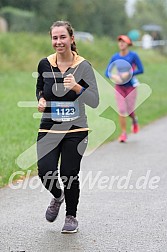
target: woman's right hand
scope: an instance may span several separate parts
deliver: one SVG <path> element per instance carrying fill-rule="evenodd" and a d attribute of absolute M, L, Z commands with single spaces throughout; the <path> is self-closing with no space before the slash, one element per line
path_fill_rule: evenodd
<path fill-rule="evenodd" d="M 46 100 L 44 98 L 40 98 L 38 102 L 38 111 L 40 112 L 44 112 L 44 111 L 46 107 Z"/>

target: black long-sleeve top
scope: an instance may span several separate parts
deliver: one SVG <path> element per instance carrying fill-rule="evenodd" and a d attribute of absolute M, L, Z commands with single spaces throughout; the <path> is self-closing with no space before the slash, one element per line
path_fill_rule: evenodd
<path fill-rule="evenodd" d="M 38 75 L 36 89 L 36 95 L 38 100 L 42 97 L 46 100 L 47 106 L 44 112 L 41 120 L 40 129 L 51 129 L 54 124 L 54 129 L 63 130 L 78 128 L 87 128 L 87 118 L 85 112 L 85 104 L 93 108 L 97 107 L 99 103 L 99 97 L 97 85 L 94 73 L 92 67 L 89 62 L 80 56 L 73 52 L 74 56 L 74 60 L 72 65 L 63 75 L 56 64 L 56 53 L 49 56 L 41 60 L 38 65 Z M 59 122 L 52 120 L 51 115 L 51 101 L 76 101 L 77 99 L 79 106 L 79 118 L 69 122 Z M 71 74 L 70 73 L 74 75 L 75 81 L 83 87 L 83 92 L 78 95 L 75 91 L 71 90 L 64 89 L 63 81 L 67 74 Z"/>

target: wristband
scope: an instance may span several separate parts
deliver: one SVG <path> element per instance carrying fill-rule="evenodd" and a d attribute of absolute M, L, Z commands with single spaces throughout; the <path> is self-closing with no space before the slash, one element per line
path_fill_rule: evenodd
<path fill-rule="evenodd" d="M 78 95 L 81 95 L 85 89 L 86 88 L 82 87 L 80 93 L 79 91 Z"/>

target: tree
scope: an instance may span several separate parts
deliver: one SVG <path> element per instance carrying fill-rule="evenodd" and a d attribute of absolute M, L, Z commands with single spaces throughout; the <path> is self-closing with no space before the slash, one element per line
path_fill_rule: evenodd
<path fill-rule="evenodd" d="M 0 3 L 0 8 L 2 7 L 9 6 L 22 9 L 23 10 L 32 10 L 37 9 L 40 4 L 40 1 L 38 0 L 31 0 L 27 1 L 23 0 L 1 0 Z"/>
<path fill-rule="evenodd" d="M 37 21 L 35 25 L 37 30 L 42 32 L 47 31 L 52 23 L 56 20 L 66 20 L 70 21 L 76 30 L 87 31 L 93 33 L 93 34 L 113 36 L 114 37 L 121 33 L 127 33 L 127 16 L 125 10 L 125 6 L 126 0 L 77 0 L 46 0 L 31 0 L 27 1 L 23 0 L 1 0 L 1 4 L 0 7 L 9 6 L 26 10 L 32 11 L 35 13 Z"/>
<path fill-rule="evenodd" d="M 141 29 L 143 25 L 148 24 L 156 24 L 162 26 L 164 35 L 165 37 L 167 34 L 167 22 L 164 22 L 164 20 L 167 20 L 167 0 L 146 0 L 148 1 L 142 0 L 138 0 L 136 3 L 135 8 L 135 12 L 131 20 L 133 20 L 133 26 L 135 26 L 135 28 Z"/>

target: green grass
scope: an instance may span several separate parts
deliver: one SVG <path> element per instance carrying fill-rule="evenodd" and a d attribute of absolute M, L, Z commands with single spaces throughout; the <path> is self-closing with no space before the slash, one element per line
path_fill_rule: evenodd
<path fill-rule="evenodd" d="M 8 183 L 10 175 L 15 171 L 22 170 L 16 163 L 17 157 L 28 148 L 35 143 L 40 120 L 38 119 L 33 119 L 33 113 L 37 111 L 36 108 L 21 108 L 16 105 L 20 101 L 36 101 L 35 92 L 35 87 L 36 81 L 32 76 L 32 72 L 36 71 L 37 65 L 41 58 L 53 53 L 50 40 L 49 35 L 23 34 L 1 34 L 0 39 L 0 66 L 0 82 L 1 86 L 0 99 L 1 103 L 0 110 L 1 117 L 0 124 L 1 129 L 0 134 L 0 154 L 1 158 L 0 163 L 0 188 Z M 138 48 L 132 48 L 139 53 L 144 65 L 145 73 L 139 77 L 140 81 L 149 85 L 152 90 L 151 96 L 136 110 L 142 127 L 163 116 L 167 115 L 166 105 L 167 97 L 166 86 L 167 72 L 166 70 L 167 58 L 156 51 L 144 51 Z M 94 115 L 95 110 L 88 109 L 88 115 L 90 127 L 97 132 L 96 136 L 90 141 L 90 148 L 97 146 L 98 141 L 103 142 L 111 141 L 117 138 L 119 133 L 118 120 L 118 116 L 116 112 L 107 106 L 101 106 L 105 109 L 96 109 L 96 116 Z M 115 52 L 117 48 L 115 43 L 107 38 L 100 39 L 96 38 L 94 44 L 78 42 L 78 50 L 81 55 L 89 60 L 97 71 L 104 77 L 105 68 L 111 55 Z M 100 96 L 102 105 L 107 104 L 112 99 L 110 86 L 102 78 L 99 83 L 100 89 Z M 112 121 L 116 124 L 116 130 L 112 135 Z M 28 168 L 35 172 L 37 168 L 35 164 Z M 111 120 L 102 119 L 102 116 Z M 130 129 L 130 120 L 127 121 Z M 100 118 L 99 113 L 103 112 Z"/>

